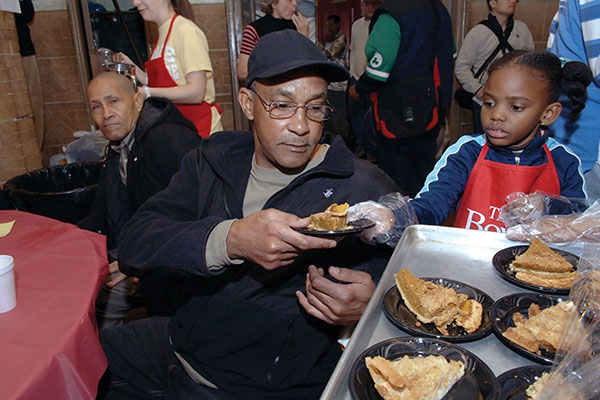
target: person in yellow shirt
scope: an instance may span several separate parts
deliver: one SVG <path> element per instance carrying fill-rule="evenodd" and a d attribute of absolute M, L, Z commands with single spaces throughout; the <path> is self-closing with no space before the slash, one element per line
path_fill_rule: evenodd
<path fill-rule="evenodd" d="M 159 32 L 159 36 L 150 59 L 145 64 L 146 72 L 136 67 L 136 77 L 144 86 L 146 97 L 164 97 L 172 101 L 185 117 L 194 123 L 200 136 L 207 137 L 214 132 L 222 130 L 220 114 L 222 110 L 215 102 L 215 91 L 212 67 L 208 52 L 208 43 L 203 32 L 193 21 L 193 14 L 188 0 L 134 0 L 134 4 L 145 21 L 157 23 Z M 135 64 L 125 54 L 119 53 L 121 62 Z"/>

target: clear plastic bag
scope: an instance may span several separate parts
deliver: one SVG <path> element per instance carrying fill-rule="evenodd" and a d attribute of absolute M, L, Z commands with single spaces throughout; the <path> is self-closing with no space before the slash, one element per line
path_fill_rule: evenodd
<path fill-rule="evenodd" d="M 98 130 L 94 130 L 93 126 L 91 131 L 76 131 L 73 135 L 76 139 L 62 149 L 68 163 L 85 162 L 98 162 L 104 157 L 106 147 L 110 141 Z"/>
<path fill-rule="evenodd" d="M 545 242 L 562 243 L 577 241 L 600 242 L 600 201 L 596 201 L 588 209 L 586 199 L 570 199 L 560 196 L 549 195 L 539 192 L 531 194 L 515 193 L 507 196 L 507 204 L 501 208 L 499 219 L 505 224 L 507 237 L 511 240 L 529 242 L 532 238 L 536 237 Z"/>
<path fill-rule="evenodd" d="M 600 394 L 600 251 L 600 245 L 596 244 L 586 243 L 583 248 L 583 253 L 578 268 L 578 280 L 570 291 L 569 300 L 573 302 L 577 311 L 572 313 L 564 326 L 555 359 L 548 380 L 534 400 L 566 399 L 579 400 L 599 398 Z"/>

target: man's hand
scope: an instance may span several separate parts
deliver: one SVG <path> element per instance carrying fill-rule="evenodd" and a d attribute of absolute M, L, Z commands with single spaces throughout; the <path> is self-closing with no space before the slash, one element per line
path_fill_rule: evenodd
<path fill-rule="evenodd" d="M 119 267 L 118 261 L 114 261 L 109 264 L 108 276 L 105 281 L 105 284 L 109 289 L 112 288 L 123 281 L 128 277 L 124 274 L 120 272 Z M 131 287 L 131 293 L 135 293 L 138 288 L 139 282 L 139 278 L 133 276 Z"/>
<path fill-rule="evenodd" d="M 360 97 L 356 89 L 356 85 L 351 85 L 353 86 L 349 86 L 348 91 L 348 95 L 352 101 L 358 101 Z"/>
<path fill-rule="evenodd" d="M 296 27 L 297 31 L 306 37 L 310 39 L 309 34 L 309 23 L 306 17 L 304 17 L 301 13 L 297 12 L 299 13 L 292 14 L 292 21 Z"/>
<path fill-rule="evenodd" d="M 329 274 L 334 278 L 344 283 L 336 283 L 324 277 L 324 270 L 311 265 L 308 271 L 306 281 L 306 295 L 300 291 L 296 292 L 297 298 L 307 313 L 332 325 L 352 325 L 359 320 L 371 297 L 375 290 L 375 285 L 369 273 L 344 268 L 334 267 L 329 267 Z"/>
<path fill-rule="evenodd" d="M 108 267 L 108 274 L 112 274 L 112 273 L 120 271 L 119 268 L 118 261 L 116 260 L 112 262 L 111 262 Z"/>
<path fill-rule="evenodd" d="M 309 236 L 296 232 L 293 228 L 305 228 L 309 221 L 287 213 L 273 209 L 256 212 L 234 222 L 231 227 L 226 241 L 227 245 L 228 255 L 231 259 L 245 259 L 253 262 L 268 270 L 272 270 L 292 263 L 301 252 L 312 249 L 323 249 L 335 247 L 336 241 L 329 239 L 325 239 Z"/>

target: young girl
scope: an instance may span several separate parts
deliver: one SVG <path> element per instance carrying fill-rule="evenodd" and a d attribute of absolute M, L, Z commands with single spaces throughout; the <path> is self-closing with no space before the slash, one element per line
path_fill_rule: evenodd
<path fill-rule="evenodd" d="M 208 45 L 205 35 L 193 21 L 194 17 L 189 0 L 133 0 L 134 4 L 145 21 L 152 22 L 158 25 L 158 41 L 153 47 L 153 52 L 150 58 L 145 64 L 145 72 L 140 68 L 136 67 L 136 77 L 144 86 L 146 96 L 164 97 L 172 101 L 185 117 L 194 123 L 200 136 L 207 137 L 212 133 L 222 130 L 220 114 L 223 110 L 214 102 L 216 96 Z M 123 53 L 119 53 L 121 62 L 133 64 L 132 60 Z"/>
<path fill-rule="evenodd" d="M 588 68 L 580 62 L 569 62 L 562 68 L 560 59 L 549 52 L 535 52 L 513 51 L 492 63 L 489 69 L 490 75 L 483 92 L 483 104 L 481 120 L 485 134 L 461 137 L 457 143 L 447 149 L 426 179 L 424 187 L 410 203 L 414 208 L 420 224 L 442 224 L 452 211 L 456 210 L 455 226 L 470 229 L 501 231 L 505 228 L 498 219 L 498 215 L 507 195 L 514 192 L 532 193 L 539 190 L 549 194 L 557 194 L 573 198 L 585 198 L 580 161 L 574 153 L 553 139 L 547 137 L 548 126 L 554 122 L 561 112 L 562 107 L 558 100 L 560 93 L 566 94 L 571 102 L 570 124 L 574 122 L 585 104 L 586 88 L 592 77 Z"/>

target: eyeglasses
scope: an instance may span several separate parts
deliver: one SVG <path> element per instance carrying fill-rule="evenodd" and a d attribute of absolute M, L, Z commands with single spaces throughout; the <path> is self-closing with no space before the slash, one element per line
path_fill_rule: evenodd
<path fill-rule="evenodd" d="M 335 109 L 327 104 L 310 104 L 300 105 L 294 102 L 280 101 L 274 101 L 268 104 L 256 91 L 252 90 L 252 92 L 256 95 L 271 118 L 278 119 L 286 119 L 294 116 L 298 108 L 304 108 L 307 118 L 316 122 L 322 122 L 330 118 Z"/>

